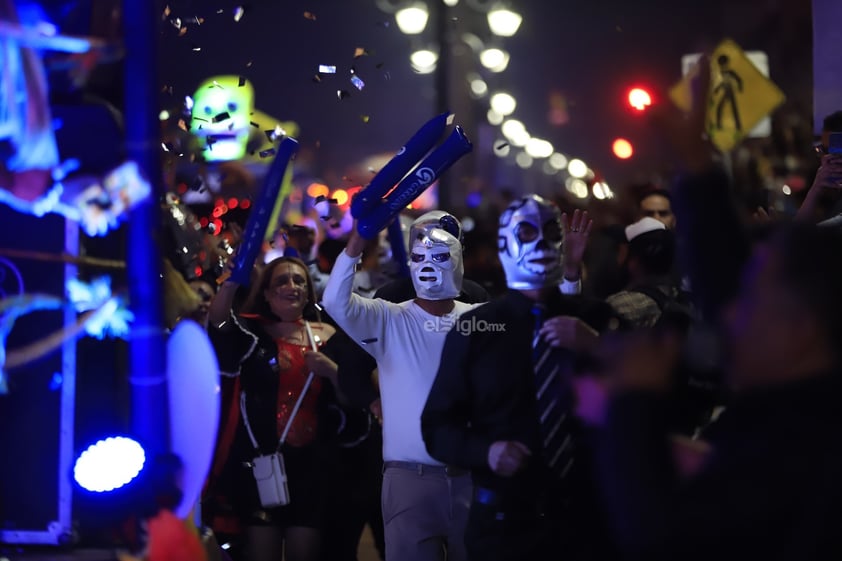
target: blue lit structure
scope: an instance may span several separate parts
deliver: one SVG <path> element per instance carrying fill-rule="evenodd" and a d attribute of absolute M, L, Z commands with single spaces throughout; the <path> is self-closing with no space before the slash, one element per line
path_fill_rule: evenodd
<path fill-rule="evenodd" d="M 137 164 L 152 186 L 152 195 L 139 204 L 131 211 L 128 222 L 127 258 L 130 306 L 135 315 L 129 347 L 130 367 L 132 433 L 144 442 L 150 457 L 170 451 L 164 320 L 162 265 L 160 250 L 156 243 L 160 221 L 160 203 L 163 192 L 159 145 L 157 53 L 158 24 L 162 8 L 159 2 L 140 2 L 136 0 L 123 0 L 123 17 L 125 57 L 125 81 L 124 106 L 127 158 Z"/>

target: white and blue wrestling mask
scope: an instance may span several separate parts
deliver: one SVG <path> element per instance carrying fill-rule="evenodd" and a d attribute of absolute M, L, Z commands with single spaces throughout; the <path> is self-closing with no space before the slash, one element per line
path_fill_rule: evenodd
<path fill-rule="evenodd" d="M 444 219 L 448 229 L 443 228 L 438 216 L 433 221 L 428 212 L 414 222 L 410 231 L 410 273 L 417 297 L 427 300 L 443 300 L 455 298 L 461 293 L 464 270 L 462 254 L 462 242 L 457 236 L 461 234 L 461 227 L 456 219 L 445 213 L 441 213 L 451 218 L 457 228 L 455 236 L 450 230 L 453 225 L 450 220 Z"/>
<path fill-rule="evenodd" d="M 563 275 L 562 262 L 562 240 L 561 213 L 555 204 L 537 195 L 529 195 L 512 202 L 501 215 L 498 232 L 498 242 L 499 258 L 505 272 L 508 287 L 515 290 L 537 289 L 560 284 Z"/>

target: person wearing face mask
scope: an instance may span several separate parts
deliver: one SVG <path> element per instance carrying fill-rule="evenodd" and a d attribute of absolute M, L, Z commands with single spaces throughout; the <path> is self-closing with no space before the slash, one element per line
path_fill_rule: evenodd
<path fill-rule="evenodd" d="M 354 226 L 346 248 L 337 258 L 324 293 L 322 305 L 341 328 L 377 361 L 382 411 L 383 467 L 382 499 L 386 561 L 440 561 L 445 549 L 448 561 L 464 561 L 466 557 L 463 537 L 471 494 L 471 481 L 468 471 L 450 466 L 431 457 L 426 450 L 421 434 L 421 413 L 438 367 L 438 358 L 448 331 L 458 323 L 459 316 L 476 306 L 454 300 L 461 292 L 463 269 L 461 240 L 437 223 L 417 224 L 410 231 L 410 270 L 417 297 L 398 303 L 362 297 L 352 292 L 354 272 L 366 243 Z"/>
<path fill-rule="evenodd" d="M 501 214 L 498 232 L 500 258 L 509 290 L 500 297 L 460 317 L 461 323 L 487 327 L 466 333 L 455 329 L 447 335 L 436 377 L 421 417 L 422 434 L 429 454 L 440 461 L 471 469 L 474 489 L 465 540 L 470 561 L 504 561 L 564 559 L 594 559 L 589 548 L 603 543 L 594 530 L 601 527 L 592 497 L 579 427 L 572 423 L 572 374 L 597 344 L 599 332 L 620 324 L 606 303 L 571 294 L 578 290 L 578 272 L 592 224 L 585 213 L 575 212 L 570 220 L 552 203 L 534 194 L 515 201 Z"/>

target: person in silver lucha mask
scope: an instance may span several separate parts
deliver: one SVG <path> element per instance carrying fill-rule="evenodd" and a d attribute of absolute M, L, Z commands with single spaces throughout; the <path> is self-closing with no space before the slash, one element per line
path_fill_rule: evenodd
<path fill-rule="evenodd" d="M 421 414 L 438 368 L 438 360 L 448 332 L 460 325 L 458 317 L 477 306 L 454 299 L 461 293 L 463 272 L 461 226 L 451 215 L 427 214 L 414 221 L 410 236 L 410 270 L 416 297 L 399 303 L 361 297 L 352 291 L 355 264 L 359 261 L 366 242 L 354 227 L 346 248 L 336 260 L 323 296 L 323 307 L 343 330 L 376 360 L 379 380 L 384 462 L 382 493 L 386 561 L 438 561 L 445 547 L 448 561 L 466 561 L 464 535 L 472 490 L 469 472 L 437 460 L 428 454 L 421 435 Z"/>
<path fill-rule="evenodd" d="M 581 262 L 592 224 L 585 212 L 575 211 L 570 220 L 553 203 L 533 194 L 513 202 L 501 216 L 498 232 L 500 260 L 505 271 L 509 290 L 502 296 L 461 316 L 459 323 L 478 327 L 467 336 L 454 329 L 448 334 L 439 363 L 439 369 L 422 415 L 422 434 L 429 454 L 440 461 L 471 469 L 474 491 L 465 539 L 470 560 L 496 561 L 545 560 L 560 558 L 582 559 L 582 549 L 601 542 L 593 532 L 596 500 L 588 495 L 588 470 L 583 468 L 578 427 L 572 423 L 572 392 L 570 377 L 579 359 L 596 345 L 599 330 L 611 328 L 613 313 L 607 304 L 570 293 L 579 291 Z"/>

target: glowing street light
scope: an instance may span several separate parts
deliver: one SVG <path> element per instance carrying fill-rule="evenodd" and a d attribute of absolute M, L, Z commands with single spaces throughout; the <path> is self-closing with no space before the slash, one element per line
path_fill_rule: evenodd
<path fill-rule="evenodd" d="M 429 16 L 426 4 L 419 2 L 398 10 L 395 14 L 396 21 L 399 28 L 404 34 L 411 35 L 416 35 L 422 33 L 426 26 Z"/>
<path fill-rule="evenodd" d="M 588 169 L 587 164 L 580 159 L 574 159 L 569 161 L 567 168 L 570 175 L 574 178 L 582 178 L 586 177 L 588 173 Z"/>
<path fill-rule="evenodd" d="M 568 160 L 566 156 L 560 153 L 554 153 L 549 157 L 548 163 L 556 170 L 562 170 L 566 168 L 568 164 Z"/>
<path fill-rule="evenodd" d="M 437 53 L 428 49 L 422 49 L 416 51 L 411 54 L 410 59 L 413 69 L 420 74 L 427 74 L 432 72 L 435 70 L 438 57 Z"/>
<path fill-rule="evenodd" d="M 498 73 L 505 70 L 509 62 L 510 56 L 507 52 L 501 49 L 492 47 L 484 50 L 480 53 L 480 61 L 483 66 L 493 72 Z"/>
<path fill-rule="evenodd" d="M 522 22 L 522 16 L 514 11 L 501 7 L 495 7 L 488 12 L 487 17 L 489 28 L 494 35 L 505 37 L 510 37 L 516 34 Z"/>
<path fill-rule="evenodd" d="M 552 145 L 549 141 L 534 137 L 527 141 L 525 149 L 527 154 L 534 158 L 547 158 L 553 154 L 554 149 Z"/>
<path fill-rule="evenodd" d="M 517 105 L 515 98 L 509 94 L 504 92 L 497 92 L 490 97 L 490 105 L 492 109 L 501 115 L 507 116 L 513 113 Z"/>

